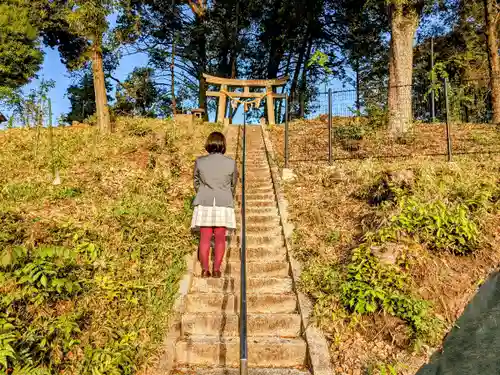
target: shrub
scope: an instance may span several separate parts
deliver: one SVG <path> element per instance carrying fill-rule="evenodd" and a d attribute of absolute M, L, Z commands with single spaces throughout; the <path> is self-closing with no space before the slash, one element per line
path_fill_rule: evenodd
<path fill-rule="evenodd" d="M 366 132 L 364 127 L 360 125 L 354 124 L 349 124 L 349 125 L 337 127 L 334 127 L 334 138 L 340 141 L 349 140 L 362 140 Z"/>
<path fill-rule="evenodd" d="M 367 107 L 368 126 L 372 129 L 376 129 L 385 128 L 388 123 L 388 110 L 382 106 L 370 104 Z"/>
<path fill-rule="evenodd" d="M 411 294 L 409 290 L 407 278 L 397 266 L 381 264 L 371 252 L 366 243 L 354 250 L 351 262 L 348 267 L 347 277 L 341 286 L 341 295 L 340 300 L 349 311 L 359 314 L 369 314 L 382 310 L 389 314 L 404 320 L 410 327 L 413 339 L 418 340 L 433 341 L 438 337 L 440 322 L 432 316 L 427 302 Z"/>
<path fill-rule="evenodd" d="M 392 172 L 385 172 L 376 178 L 375 181 L 362 190 L 360 194 L 358 194 L 358 198 L 368 201 L 369 204 L 376 206 L 386 202 L 395 202 L 398 198 L 408 194 L 411 192 L 414 182 L 414 173 L 410 170 L 404 170 L 406 171 Z"/>
<path fill-rule="evenodd" d="M 385 230 L 394 231 L 403 231 L 408 234 L 417 237 L 420 241 L 425 243 L 430 249 L 450 251 L 457 254 L 465 254 L 471 252 L 478 246 L 480 233 L 477 224 L 471 217 L 469 207 L 463 203 L 447 204 L 440 201 L 432 202 L 422 202 L 414 198 L 407 197 L 402 199 L 400 203 L 400 213 L 391 218 L 392 223 L 389 229 Z"/>
<path fill-rule="evenodd" d="M 301 274 L 301 287 L 303 291 L 317 298 L 321 294 L 336 294 L 339 288 L 341 278 L 339 270 L 331 264 L 326 264 L 318 260 L 311 261 Z"/>

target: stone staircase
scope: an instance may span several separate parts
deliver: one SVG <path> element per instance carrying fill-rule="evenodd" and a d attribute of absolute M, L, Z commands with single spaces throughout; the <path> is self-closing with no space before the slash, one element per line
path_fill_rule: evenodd
<path fill-rule="evenodd" d="M 297 297 L 294 291 L 276 201 L 260 128 L 249 126 L 247 130 L 247 173 L 246 177 L 247 251 L 248 359 L 249 374 L 254 375 L 274 374 L 279 375 L 305 375 L 311 373 L 306 369 L 307 347 L 301 331 L 301 318 L 298 312 Z M 181 322 L 181 339 L 175 344 L 175 374 L 226 375 L 239 374 L 239 315 L 240 289 L 240 227 L 237 228 L 235 241 L 227 250 L 222 269 L 224 276 L 220 279 L 204 279 L 200 277 L 201 269 L 199 263 L 194 269 L 194 275 L 190 290 L 185 299 L 184 311 Z M 228 131 L 228 155 L 235 157 L 242 132 L 241 127 L 230 127 Z M 241 189 L 236 196 L 239 204 L 241 199 Z M 240 211 L 237 207 L 237 217 L 239 222 Z"/>

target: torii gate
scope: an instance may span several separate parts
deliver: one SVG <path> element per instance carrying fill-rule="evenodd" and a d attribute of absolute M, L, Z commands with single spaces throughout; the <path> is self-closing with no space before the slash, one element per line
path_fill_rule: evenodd
<path fill-rule="evenodd" d="M 219 97 L 218 105 L 217 120 L 223 123 L 226 118 L 226 111 L 227 97 L 229 97 L 233 103 L 240 102 L 237 98 L 254 98 L 257 106 L 260 106 L 260 101 L 266 99 L 268 124 L 275 124 L 275 108 L 274 103 L 275 99 L 282 99 L 286 98 L 286 94 L 281 94 L 274 92 L 273 88 L 285 86 L 289 77 L 282 77 L 274 79 L 260 80 L 259 79 L 253 80 L 238 79 L 224 78 L 203 74 L 206 84 L 220 86 L 220 91 L 207 91 L 206 96 Z M 250 87 L 255 88 L 265 89 L 265 91 L 259 92 L 250 92 Z M 228 87 L 235 88 L 243 88 L 243 92 L 229 91 Z M 244 110 L 247 111 L 247 104 L 244 104 Z"/>

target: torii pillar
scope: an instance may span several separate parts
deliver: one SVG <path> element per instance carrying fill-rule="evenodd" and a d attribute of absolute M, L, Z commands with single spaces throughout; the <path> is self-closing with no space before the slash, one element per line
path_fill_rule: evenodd
<path fill-rule="evenodd" d="M 224 78 L 203 74 L 207 84 L 221 87 L 219 91 L 207 91 L 205 95 L 219 98 L 217 114 L 217 121 L 223 123 L 226 118 L 226 111 L 227 97 L 242 98 L 257 98 L 266 97 L 266 102 L 267 116 L 268 124 L 275 124 L 275 99 L 286 99 L 286 94 L 277 94 L 273 88 L 285 86 L 288 81 L 288 77 L 283 77 L 274 79 L 262 80 L 249 80 Z M 243 92 L 229 91 L 229 88 L 243 88 Z M 260 90 L 256 92 L 250 92 L 250 87 Z"/>

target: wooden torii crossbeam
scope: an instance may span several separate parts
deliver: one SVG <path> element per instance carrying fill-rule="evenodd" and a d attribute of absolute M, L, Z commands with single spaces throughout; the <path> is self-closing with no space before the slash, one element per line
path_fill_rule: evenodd
<path fill-rule="evenodd" d="M 262 80 L 258 79 L 254 80 L 223 78 L 206 74 L 202 74 L 207 84 L 220 87 L 220 91 L 207 91 L 205 95 L 212 97 L 219 97 L 218 105 L 217 120 L 223 123 L 226 118 L 226 108 L 228 96 L 232 101 L 236 98 L 254 98 L 259 104 L 261 99 L 266 101 L 268 122 L 270 124 L 275 124 L 275 99 L 282 99 L 287 98 L 285 94 L 275 93 L 274 88 L 281 87 L 287 84 L 288 77 L 282 77 L 274 79 L 268 79 Z M 265 90 L 261 92 L 250 92 L 250 87 Z M 243 88 L 243 92 L 235 91 L 229 91 L 229 88 Z"/>

